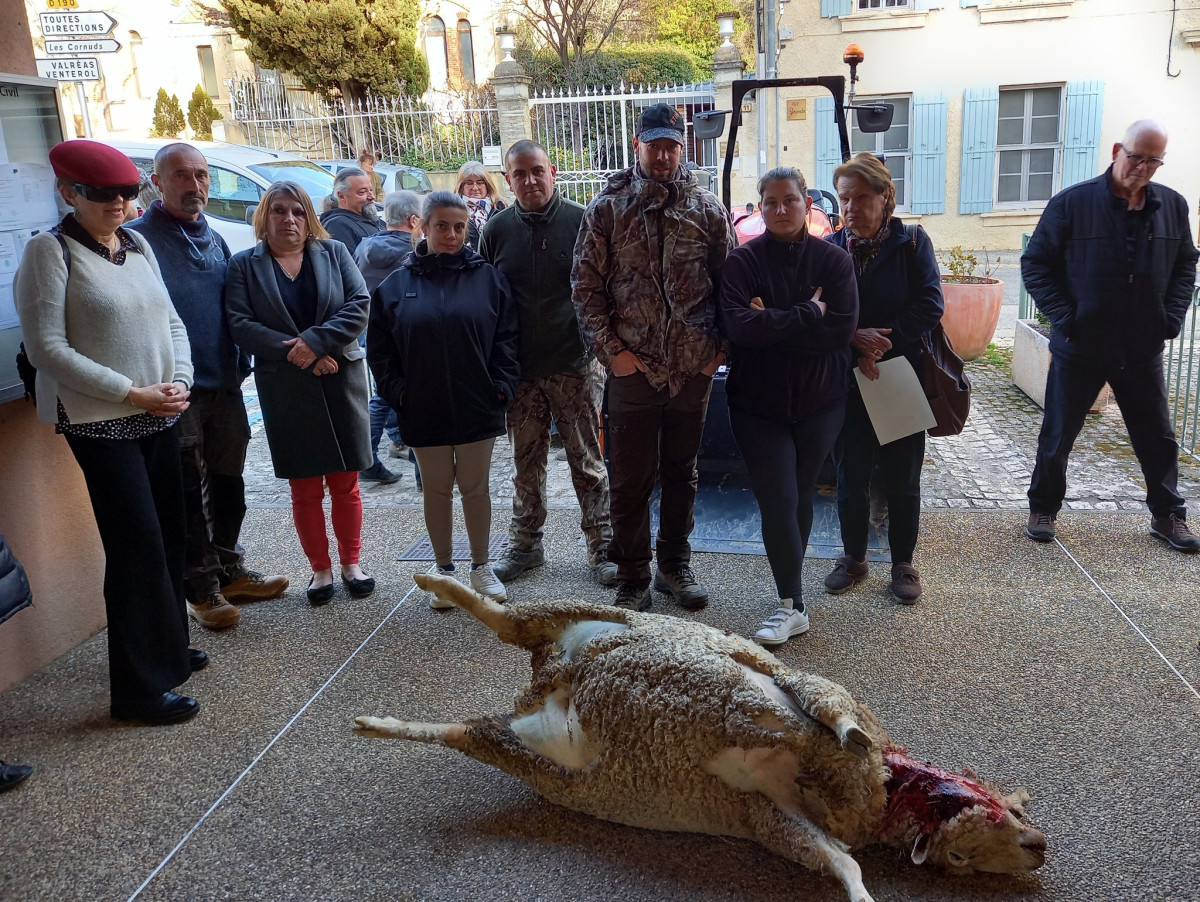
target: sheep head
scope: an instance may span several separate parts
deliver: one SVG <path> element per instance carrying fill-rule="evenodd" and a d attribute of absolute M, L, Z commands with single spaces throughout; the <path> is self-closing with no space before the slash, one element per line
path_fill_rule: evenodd
<path fill-rule="evenodd" d="M 931 862 L 958 874 L 976 871 L 1011 874 L 1032 871 L 1045 863 L 1046 837 L 1040 830 L 1023 822 L 1024 806 L 1029 797 L 1022 789 L 1007 797 L 970 775 L 959 775 L 910 758 L 902 748 L 892 747 L 883 756 L 890 775 L 887 784 L 888 801 L 880 831 L 881 840 L 904 846 L 916 864 Z"/>

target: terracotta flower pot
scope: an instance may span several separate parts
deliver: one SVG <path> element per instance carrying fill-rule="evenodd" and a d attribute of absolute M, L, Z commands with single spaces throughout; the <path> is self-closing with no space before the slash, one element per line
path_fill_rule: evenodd
<path fill-rule="evenodd" d="M 973 360 L 982 355 L 992 341 L 1001 311 L 1004 292 L 1004 281 L 992 278 L 968 276 L 957 277 L 942 275 L 944 310 L 941 322 L 957 353 L 965 360 Z"/>

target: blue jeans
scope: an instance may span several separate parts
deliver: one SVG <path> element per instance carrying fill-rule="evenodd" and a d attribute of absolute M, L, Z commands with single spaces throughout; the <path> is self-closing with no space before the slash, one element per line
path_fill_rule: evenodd
<path fill-rule="evenodd" d="M 379 395 L 375 394 L 370 398 L 369 406 L 370 438 L 373 464 L 379 464 L 378 447 L 385 430 L 390 439 L 397 444 L 402 444 L 402 440 L 398 425 L 396 413 Z"/>

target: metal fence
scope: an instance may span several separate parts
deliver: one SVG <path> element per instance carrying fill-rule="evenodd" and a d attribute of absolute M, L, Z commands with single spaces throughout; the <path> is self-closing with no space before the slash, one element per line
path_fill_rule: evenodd
<path fill-rule="evenodd" d="M 712 187 L 717 169 L 716 140 L 696 140 L 690 128 L 694 113 L 714 109 L 715 95 L 712 83 L 664 86 L 628 86 L 623 83 L 612 87 L 588 87 L 573 93 L 563 90 L 536 92 L 530 101 L 533 135 L 548 151 L 557 170 L 556 184 L 566 196 L 585 204 L 597 193 L 612 173 L 628 167 L 633 163 L 632 140 L 636 133 L 638 117 L 643 109 L 660 102 L 684 109 L 685 142 L 683 158 L 705 187 Z"/>
<path fill-rule="evenodd" d="M 380 159 L 435 170 L 453 170 L 469 160 L 481 160 L 484 146 L 500 144 L 499 121 L 493 98 L 485 92 L 439 95 L 435 104 L 404 96 L 388 97 L 369 96 L 361 102 L 331 101 L 311 93 L 287 77 L 232 80 L 229 84 L 233 117 L 245 132 L 248 143 L 298 154 L 313 159 L 354 159 L 363 148 L 371 148 Z"/>

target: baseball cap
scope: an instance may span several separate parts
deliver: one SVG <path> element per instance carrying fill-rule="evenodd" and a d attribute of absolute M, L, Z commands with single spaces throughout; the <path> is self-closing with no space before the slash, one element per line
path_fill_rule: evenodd
<path fill-rule="evenodd" d="M 684 120 L 679 111 L 673 106 L 663 103 L 659 103 L 645 109 L 641 115 L 637 135 L 639 141 L 647 142 L 663 138 L 669 138 L 682 145 L 684 141 Z"/>

